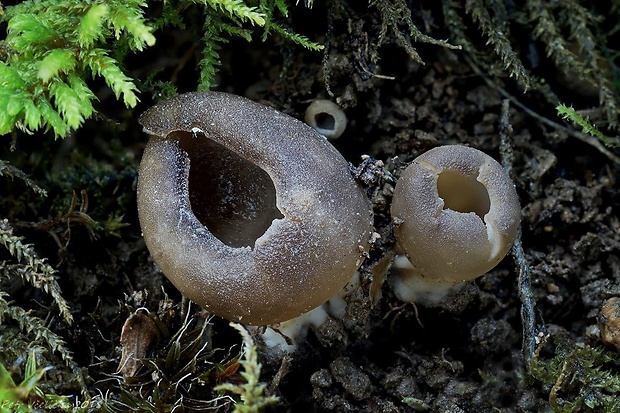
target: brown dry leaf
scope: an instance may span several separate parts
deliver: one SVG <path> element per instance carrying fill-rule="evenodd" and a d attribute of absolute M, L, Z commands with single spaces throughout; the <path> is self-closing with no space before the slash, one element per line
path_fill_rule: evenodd
<path fill-rule="evenodd" d="M 123 326 L 121 334 L 120 342 L 122 346 L 122 354 L 117 373 L 122 373 L 124 378 L 130 377 L 134 377 L 142 365 L 141 360 L 146 356 L 147 352 L 157 336 L 155 325 L 148 315 L 141 312 L 136 312 L 127 318 Z"/>

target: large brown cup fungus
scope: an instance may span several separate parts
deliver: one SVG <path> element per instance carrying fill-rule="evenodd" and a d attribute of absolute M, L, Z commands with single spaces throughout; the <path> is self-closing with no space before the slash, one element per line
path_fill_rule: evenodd
<path fill-rule="evenodd" d="M 138 211 L 145 242 L 154 260 L 164 273 L 183 294 L 208 310 L 227 319 L 258 325 L 272 324 L 293 318 L 325 302 L 347 283 L 363 260 L 372 228 L 372 211 L 369 201 L 350 175 L 348 164 L 330 144 L 309 126 L 276 110 L 235 95 L 213 92 L 181 94 L 155 106 L 142 115 L 140 122 L 150 137 L 140 165 L 138 187 Z"/>

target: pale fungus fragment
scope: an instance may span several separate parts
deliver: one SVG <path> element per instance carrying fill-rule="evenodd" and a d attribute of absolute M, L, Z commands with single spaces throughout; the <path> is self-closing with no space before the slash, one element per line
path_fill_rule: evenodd
<path fill-rule="evenodd" d="M 292 353 L 297 349 L 297 345 L 305 339 L 310 328 L 319 328 L 329 318 L 337 320 L 344 320 L 346 316 L 347 303 L 349 302 L 350 296 L 356 289 L 360 288 L 359 275 L 357 272 L 344 287 L 327 301 L 321 305 L 299 316 L 275 325 L 272 325 L 265 328 L 261 327 L 254 327 L 255 331 L 265 346 L 273 354 L 279 354 Z"/>
<path fill-rule="evenodd" d="M 520 206 L 514 184 L 498 162 L 479 150 L 459 145 L 448 145 L 432 149 L 416 158 L 403 172 L 395 187 L 391 210 L 397 242 L 408 258 L 411 267 L 405 271 L 406 265 L 395 259 L 396 274 L 391 280 L 397 296 L 404 301 L 426 300 L 431 302 L 444 296 L 451 287 L 485 274 L 499 263 L 509 250 L 517 234 L 520 218 Z"/>
<path fill-rule="evenodd" d="M 305 122 L 319 133 L 329 139 L 334 140 L 340 137 L 346 128 L 347 124 L 347 118 L 344 112 L 340 106 L 329 100 L 319 99 L 313 101 L 306 110 L 305 115 Z"/>
<path fill-rule="evenodd" d="M 140 165 L 138 187 L 138 211 L 145 242 L 154 260 L 163 272 L 184 295 L 213 313 L 225 318 L 247 324 L 268 325 L 291 319 L 326 302 L 348 282 L 364 258 L 372 228 L 372 209 L 368 199 L 349 173 L 349 165 L 333 146 L 307 125 L 274 109 L 234 95 L 215 92 L 183 94 L 156 105 L 141 116 L 140 122 L 150 137 Z"/>

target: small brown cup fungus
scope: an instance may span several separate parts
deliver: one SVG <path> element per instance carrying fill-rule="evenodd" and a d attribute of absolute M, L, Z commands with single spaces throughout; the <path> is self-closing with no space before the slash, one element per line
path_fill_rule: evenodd
<path fill-rule="evenodd" d="M 499 163 L 479 150 L 459 145 L 449 145 L 435 148 L 419 156 L 403 172 L 395 187 L 391 209 L 394 225 L 394 231 L 398 244 L 404 251 L 411 265 L 409 271 L 397 271 L 398 275 L 391 279 L 396 295 L 404 301 L 426 300 L 432 302 L 434 293 L 438 299 L 453 286 L 484 274 L 497 265 L 508 252 L 517 234 L 520 218 L 520 206 L 514 184 Z"/>
<path fill-rule="evenodd" d="M 346 128 L 347 122 L 347 118 L 344 112 L 340 106 L 329 100 L 319 99 L 312 102 L 307 109 L 305 113 L 305 122 L 322 135 L 331 140 L 334 140 L 340 137 Z"/>
<path fill-rule="evenodd" d="M 138 211 L 145 242 L 153 258 L 163 272 L 184 295 L 214 313 L 228 319 L 256 325 L 274 324 L 297 316 L 325 302 L 347 283 L 363 260 L 372 228 L 372 210 L 368 199 L 350 175 L 348 164 L 328 142 L 305 124 L 271 108 L 231 94 L 208 92 L 183 94 L 156 105 L 141 116 L 140 122 L 151 136 L 140 164 L 138 187 Z"/>

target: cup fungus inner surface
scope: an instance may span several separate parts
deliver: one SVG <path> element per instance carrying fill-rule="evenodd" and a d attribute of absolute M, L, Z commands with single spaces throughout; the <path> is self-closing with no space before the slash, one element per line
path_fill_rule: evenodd
<path fill-rule="evenodd" d="M 324 112 L 319 112 L 321 113 L 317 113 L 314 117 L 317 127 L 324 130 L 331 130 L 335 129 L 335 124 L 336 122 L 334 118 L 331 114 Z"/>
<path fill-rule="evenodd" d="M 319 99 L 313 101 L 306 110 L 304 118 L 307 124 L 309 125 L 326 138 L 331 139 L 336 139 L 342 135 L 346 127 L 347 119 L 345 114 L 340 106 L 330 100 Z"/>
<path fill-rule="evenodd" d="M 459 212 L 466 213 L 473 212 L 483 220 L 485 215 L 489 212 L 491 204 L 488 192 L 485 186 L 473 177 L 466 176 L 459 172 L 454 170 L 447 169 L 443 171 L 438 175 L 437 184 L 438 194 L 444 201 L 444 209 L 448 209 Z"/>
<path fill-rule="evenodd" d="M 276 189 L 269 175 L 261 168 L 218 143 L 201 134 L 196 135 L 190 132 L 174 132 L 168 137 L 178 140 L 180 148 L 185 151 L 190 160 L 189 179 L 189 198 L 192 211 L 200 222 L 207 227 L 212 234 L 229 247 L 253 247 L 256 240 L 265 233 L 275 219 L 284 218 L 276 206 Z"/>

